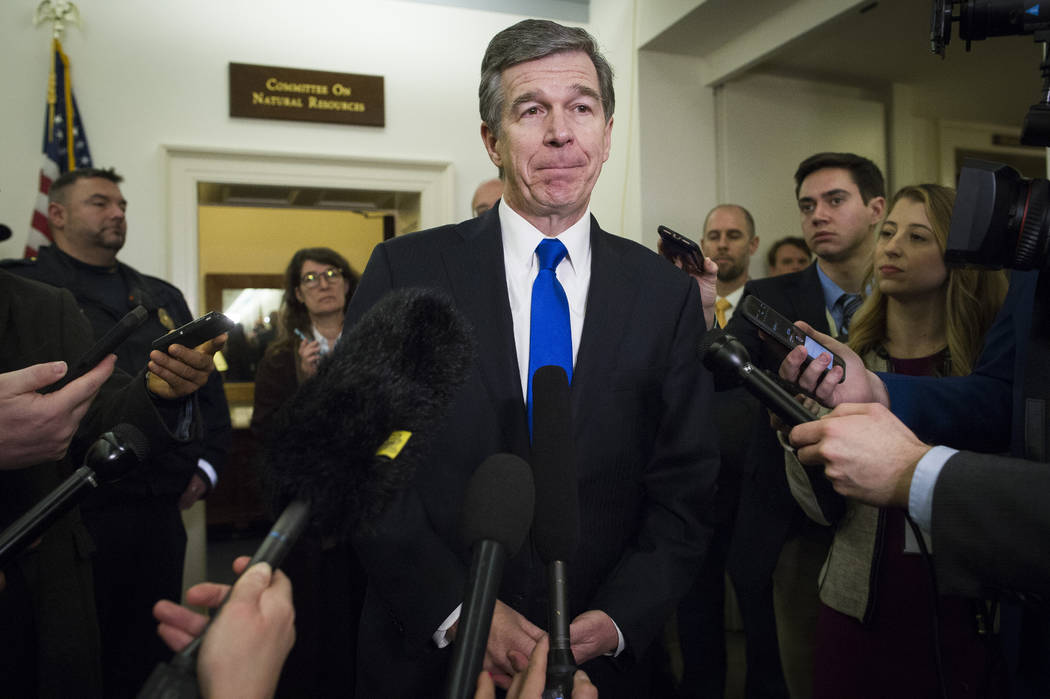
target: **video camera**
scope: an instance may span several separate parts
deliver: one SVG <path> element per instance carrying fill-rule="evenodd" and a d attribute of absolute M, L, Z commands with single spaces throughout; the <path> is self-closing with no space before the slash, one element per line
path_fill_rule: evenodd
<path fill-rule="evenodd" d="M 1010 166 L 967 158 L 960 176 L 945 257 L 949 263 L 1021 270 L 1050 268 L 1050 183 L 1043 178 L 1026 179 Z M 995 36 L 1033 35 L 1035 41 L 1046 44 L 1050 39 L 1050 2 L 1014 0 L 933 0 L 931 20 L 931 50 L 943 57 L 951 36 L 951 23 L 959 22 L 959 35 L 970 51 L 971 42 Z M 1044 45 L 1044 58 L 1041 64 L 1043 84 L 1040 100 L 1030 108 L 1023 125 L 1021 141 L 1025 145 L 1050 146 L 1050 62 Z M 952 14 L 957 5 L 959 14 Z"/>

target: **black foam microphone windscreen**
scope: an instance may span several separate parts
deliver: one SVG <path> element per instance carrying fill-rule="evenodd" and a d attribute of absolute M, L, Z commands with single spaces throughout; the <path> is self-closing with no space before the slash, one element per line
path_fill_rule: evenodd
<path fill-rule="evenodd" d="M 543 366 L 535 372 L 533 380 L 533 435 L 531 455 L 536 494 L 536 508 L 532 528 L 534 545 L 543 562 L 571 561 L 575 554 L 579 540 L 579 513 L 576 465 L 568 379 L 563 368 L 556 366 Z"/>
<path fill-rule="evenodd" d="M 520 457 L 510 454 L 496 454 L 487 458 L 475 472 L 469 481 L 464 495 L 460 531 L 464 547 L 470 549 L 481 540 L 491 540 L 503 545 L 509 557 L 515 555 L 521 546 L 533 520 L 534 502 L 534 480 L 527 464 Z"/>
<path fill-rule="evenodd" d="M 449 403 L 465 378 L 474 356 L 472 330 L 445 294 L 427 289 L 400 289 L 383 296 L 354 326 L 346 329 L 336 348 L 323 359 L 316 375 L 305 382 L 276 415 L 266 454 L 266 470 L 272 509 L 278 513 L 294 498 L 310 501 L 312 519 L 325 534 L 349 535 L 358 529 L 366 530 L 397 490 L 409 482 L 431 436 L 439 429 Z"/>
<path fill-rule="evenodd" d="M 472 550 L 472 563 L 465 590 L 445 693 L 447 699 L 467 699 L 474 696 L 477 676 L 482 666 L 505 561 L 516 554 L 528 532 L 534 510 L 533 477 L 527 464 L 517 456 L 509 454 L 496 454 L 487 458 L 471 477 L 464 495 L 460 531 L 463 542 Z"/>

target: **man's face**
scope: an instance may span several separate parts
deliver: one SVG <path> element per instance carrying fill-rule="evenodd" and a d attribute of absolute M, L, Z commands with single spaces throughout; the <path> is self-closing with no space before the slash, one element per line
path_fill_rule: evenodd
<path fill-rule="evenodd" d="M 848 260 L 872 240 L 871 234 L 872 228 L 881 218 L 885 205 L 884 197 L 874 197 L 865 204 L 857 186 L 848 170 L 840 168 L 825 168 L 812 173 L 803 180 L 799 190 L 798 206 L 800 211 L 803 236 L 813 253 L 823 260 L 834 262 Z"/>
<path fill-rule="evenodd" d="M 127 203 L 116 183 L 104 178 L 84 178 L 76 181 L 68 187 L 60 201 L 52 202 L 49 206 L 49 219 L 53 232 L 64 251 L 76 258 L 91 262 L 100 257 L 115 256 L 125 243 L 126 235 L 126 225 L 125 212 Z"/>
<path fill-rule="evenodd" d="M 808 252 L 792 244 L 783 244 L 777 250 L 774 257 L 774 263 L 769 272 L 770 276 L 776 276 L 802 270 L 808 266 L 811 258 Z"/>
<path fill-rule="evenodd" d="M 751 256 L 757 249 L 759 242 L 758 237 L 750 236 L 746 218 L 740 210 L 734 207 L 717 208 L 709 215 L 701 241 L 701 248 L 705 255 L 713 259 L 718 265 L 718 281 L 731 282 L 746 277 Z"/>
<path fill-rule="evenodd" d="M 563 52 L 512 66 L 501 73 L 504 104 L 499 136 L 495 136 L 486 124 L 482 124 L 482 136 L 493 163 L 505 170 L 504 200 L 527 219 L 578 219 L 586 209 L 591 192 L 610 150 L 612 121 L 604 118 L 596 70 L 589 57 L 584 52 Z"/>
<path fill-rule="evenodd" d="M 493 207 L 502 195 L 503 189 L 503 184 L 501 180 L 497 179 L 493 179 L 485 182 L 478 186 L 473 197 L 472 204 L 472 209 L 474 216 L 479 216 Z"/>

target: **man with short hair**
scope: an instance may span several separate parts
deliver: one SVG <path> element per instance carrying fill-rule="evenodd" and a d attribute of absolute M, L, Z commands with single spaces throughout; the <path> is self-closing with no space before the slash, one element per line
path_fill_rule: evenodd
<path fill-rule="evenodd" d="M 473 196 L 471 205 L 473 214 L 476 217 L 481 215 L 496 205 L 503 192 L 503 182 L 501 178 L 494 178 L 485 181 L 478 185 Z"/>
<path fill-rule="evenodd" d="M 116 483 L 103 485 L 83 503 L 82 514 L 97 548 L 94 557 L 95 590 L 102 641 L 105 688 L 108 697 L 134 696 L 156 663 L 168 655 L 155 633 L 151 607 L 158 598 L 177 598 L 181 593 L 186 536 L 180 512 L 211 491 L 229 450 L 232 429 L 220 375 L 213 373 L 197 397 L 204 436 L 178 449 L 156 454 L 144 465 Z M 64 173 L 53 182 L 49 191 L 48 217 L 55 244 L 41 248 L 36 259 L 4 262 L 13 273 L 71 291 L 98 339 L 135 306 L 142 304 L 150 315 L 117 349 L 117 366 L 133 376 L 144 368 L 154 339 L 194 319 L 180 291 L 165 281 L 142 274 L 117 259 L 127 235 L 126 202 L 120 189 L 121 176 L 112 170 L 85 168 Z"/>
<path fill-rule="evenodd" d="M 438 288 L 447 293 L 473 326 L 478 354 L 411 486 L 395 498 L 370 535 L 355 541 L 370 580 L 361 622 L 358 696 L 437 696 L 447 673 L 470 560 L 456 536 L 464 487 L 476 467 L 491 454 L 505 452 L 530 457 L 531 364 L 558 364 L 570 375 L 581 544 L 568 566 L 572 653 L 605 698 L 650 696 L 647 650 L 689 584 L 705 550 L 710 530 L 701 521 L 717 470 L 716 436 L 709 418 L 710 378 L 695 355 L 704 330 L 699 288 L 690 278 L 642 246 L 601 230 L 589 211 L 590 195 L 610 150 L 614 100 L 612 71 L 585 30 L 529 19 L 495 35 L 485 52 L 480 86 L 481 136 L 492 163 L 504 170 L 504 195 L 499 205 L 479 218 L 386 241 L 375 248 L 350 307 L 347 321 L 354 324 L 388 289 L 410 286 Z M 489 635 L 485 666 L 505 687 L 513 670 L 509 658 L 528 658 L 547 620 L 546 567 L 529 542 L 506 565 Z"/>
<path fill-rule="evenodd" d="M 871 267 L 875 228 L 882 218 L 886 202 L 882 174 L 872 160 L 850 153 L 818 153 L 801 162 L 795 174 L 796 194 L 804 239 L 817 258 L 816 263 L 799 272 L 748 281 L 743 295 L 753 294 L 790 320 L 803 320 L 822 332 L 845 337 L 853 312 L 860 306 L 862 286 Z M 818 608 L 817 575 L 831 541 L 831 531 L 809 522 L 790 494 L 784 469 L 783 450 L 764 415 L 757 426 L 750 473 L 744 473 L 740 503 L 728 565 L 735 587 L 748 589 L 750 598 L 770 598 L 774 593 L 773 577 L 776 570 L 777 619 L 784 675 L 793 696 L 807 696 L 811 693 L 813 636 Z M 741 315 L 734 315 L 725 330 L 743 343 L 755 365 L 777 371 L 781 355 L 760 339 L 756 327 Z"/>
<path fill-rule="evenodd" d="M 716 321 L 719 327 L 724 327 L 735 310 L 743 293 L 748 274 L 751 256 L 758 250 L 759 238 L 755 233 L 754 218 L 744 207 L 733 204 L 715 206 L 706 216 L 700 246 L 706 256 L 714 260 L 718 265 L 717 280 Z"/>
<path fill-rule="evenodd" d="M 812 259 L 812 254 L 802 237 L 787 236 L 774 242 L 767 254 L 767 276 L 775 276 L 803 270 L 809 265 Z"/>

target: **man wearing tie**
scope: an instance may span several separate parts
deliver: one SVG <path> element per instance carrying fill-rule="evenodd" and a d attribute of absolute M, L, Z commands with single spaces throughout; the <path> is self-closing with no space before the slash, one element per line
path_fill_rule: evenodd
<path fill-rule="evenodd" d="M 831 540 L 831 532 L 808 521 L 789 493 L 784 467 L 783 450 L 764 416 L 760 416 L 749 465 L 742 477 L 740 504 L 727 566 L 740 598 L 745 627 L 749 627 L 748 611 L 743 608 L 745 599 L 768 600 L 774 596 L 773 574 L 776 569 L 777 623 L 785 678 L 792 697 L 811 695 L 812 642 L 817 610 L 817 576 Z M 850 153 L 818 153 L 802 161 L 795 174 L 796 196 L 804 240 L 818 259 L 803 271 L 746 282 L 743 295 L 753 294 L 792 321 L 803 320 L 816 329 L 843 339 L 847 334 L 850 318 L 861 302 L 862 285 L 871 268 L 875 227 L 881 222 L 885 206 L 884 181 L 880 169 L 869 159 Z M 755 365 L 777 371 L 781 355 L 769 351 L 752 323 L 738 313 L 729 320 L 725 331 L 742 341 Z M 786 696 L 779 686 L 758 694 L 762 696 Z"/>
<path fill-rule="evenodd" d="M 696 356 L 705 327 L 697 284 L 651 251 L 601 230 L 589 210 L 589 197 L 610 149 L 614 100 L 611 69 L 584 30 L 528 19 L 495 35 L 484 56 L 480 89 L 481 135 L 491 161 L 506 173 L 501 203 L 479 218 L 386 241 L 375 249 L 348 312 L 352 324 L 389 289 L 409 286 L 439 288 L 448 294 L 474 327 L 476 358 L 412 484 L 394 500 L 372 534 L 355 541 L 369 577 L 359 642 L 359 696 L 430 696 L 439 692 L 448 669 L 470 559 L 456 536 L 464 487 L 472 472 L 488 456 L 502 451 L 529 457 L 532 370 L 548 363 L 568 369 L 579 495 L 580 547 L 569 569 L 572 652 L 606 698 L 648 696 L 646 651 L 692 579 L 711 530 L 700 522 L 718 470 L 716 437 L 708 413 L 712 382 Z M 506 567 L 487 647 L 485 668 L 506 685 L 511 655 L 527 657 L 542 634 L 547 607 L 545 567 L 528 540 Z"/>

